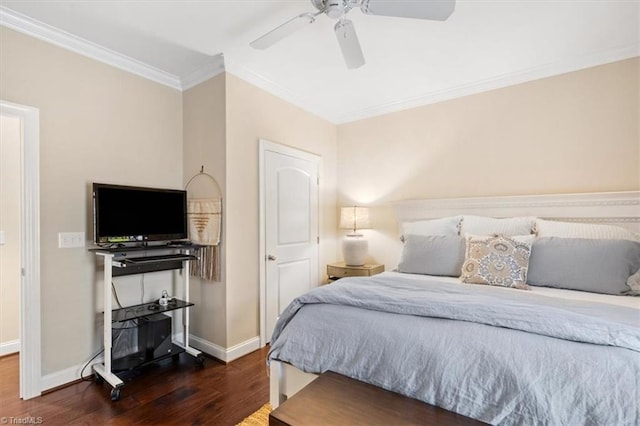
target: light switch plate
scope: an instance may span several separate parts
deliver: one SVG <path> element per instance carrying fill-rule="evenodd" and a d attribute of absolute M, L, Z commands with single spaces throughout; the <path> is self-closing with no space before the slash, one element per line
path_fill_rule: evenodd
<path fill-rule="evenodd" d="M 5 245 L 5 231 L 1 231 L 0 229 L 0 246 L 3 245 Z"/>
<path fill-rule="evenodd" d="M 58 244 L 59 248 L 70 248 L 85 247 L 85 232 L 60 232 L 58 235 Z"/>

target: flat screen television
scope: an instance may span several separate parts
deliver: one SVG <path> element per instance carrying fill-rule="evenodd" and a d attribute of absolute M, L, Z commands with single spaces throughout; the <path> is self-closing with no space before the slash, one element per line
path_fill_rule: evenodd
<path fill-rule="evenodd" d="M 180 190 L 126 186 L 98 183 L 93 183 L 93 204 L 94 242 L 98 244 L 182 240 L 188 238 L 187 217 L 187 198 L 186 191 Z"/>

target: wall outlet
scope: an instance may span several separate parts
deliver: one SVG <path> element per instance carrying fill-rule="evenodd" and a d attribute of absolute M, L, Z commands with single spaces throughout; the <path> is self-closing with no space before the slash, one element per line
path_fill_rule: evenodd
<path fill-rule="evenodd" d="M 85 247 L 85 232 L 60 232 L 58 235 L 58 248 L 70 248 Z"/>

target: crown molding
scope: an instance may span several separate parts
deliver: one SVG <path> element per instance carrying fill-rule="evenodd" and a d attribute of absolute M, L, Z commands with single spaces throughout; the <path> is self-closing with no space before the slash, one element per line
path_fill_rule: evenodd
<path fill-rule="evenodd" d="M 640 42 L 632 45 L 573 58 L 498 76 L 442 90 L 345 113 L 336 115 L 330 105 L 311 105 L 308 100 L 281 86 L 258 73 L 246 67 L 235 62 L 227 63 L 227 71 L 248 82 L 303 109 L 321 117 L 337 125 L 440 102 L 536 80 L 640 56 Z"/>
<path fill-rule="evenodd" d="M 323 108 L 317 105 L 311 105 L 308 99 L 305 99 L 294 92 L 278 84 L 266 77 L 233 60 L 226 58 L 225 63 L 226 72 L 235 76 L 259 88 L 304 110 L 322 118 L 336 125 L 337 116 L 330 113 L 331 109 L 327 106 Z"/>
<path fill-rule="evenodd" d="M 264 76 L 237 62 L 226 59 L 221 54 L 213 61 L 182 78 L 46 24 L 14 11 L 4 6 L 0 6 L 0 25 L 23 33 L 161 84 L 179 90 L 187 90 L 225 71 L 274 95 L 302 109 L 338 125 L 479 93 L 618 61 L 640 56 L 640 43 L 574 58 L 474 82 L 462 85 L 340 114 L 336 114 L 331 105 L 320 105 L 315 101 L 299 95 Z"/>
<path fill-rule="evenodd" d="M 412 97 L 342 114 L 335 119 L 334 124 L 342 124 L 381 115 L 453 99 L 506 87 L 527 82 L 593 67 L 640 56 L 640 42 L 632 45 L 573 58 L 498 76 L 493 78 L 481 80 L 475 82 L 425 94 L 416 97 Z"/>
<path fill-rule="evenodd" d="M 224 72 L 225 72 L 225 62 L 223 54 L 218 54 L 213 57 L 213 61 L 211 63 L 207 64 L 181 79 L 181 89 L 185 91 Z"/>
<path fill-rule="evenodd" d="M 77 53 L 91 58 L 123 70 L 178 90 L 182 89 L 180 79 L 176 76 L 84 39 L 73 35 L 2 6 L 0 6 L 0 25 Z"/>

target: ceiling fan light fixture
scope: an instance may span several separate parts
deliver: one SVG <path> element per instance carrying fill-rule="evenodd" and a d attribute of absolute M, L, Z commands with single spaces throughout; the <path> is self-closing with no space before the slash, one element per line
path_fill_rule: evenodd
<path fill-rule="evenodd" d="M 351 8 L 347 0 L 325 0 L 325 6 L 324 13 L 328 16 L 333 19 L 337 19 L 344 16 Z"/>
<path fill-rule="evenodd" d="M 310 0 L 313 6 L 319 11 L 324 11 L 326 2 L 328 0 Z"/>

